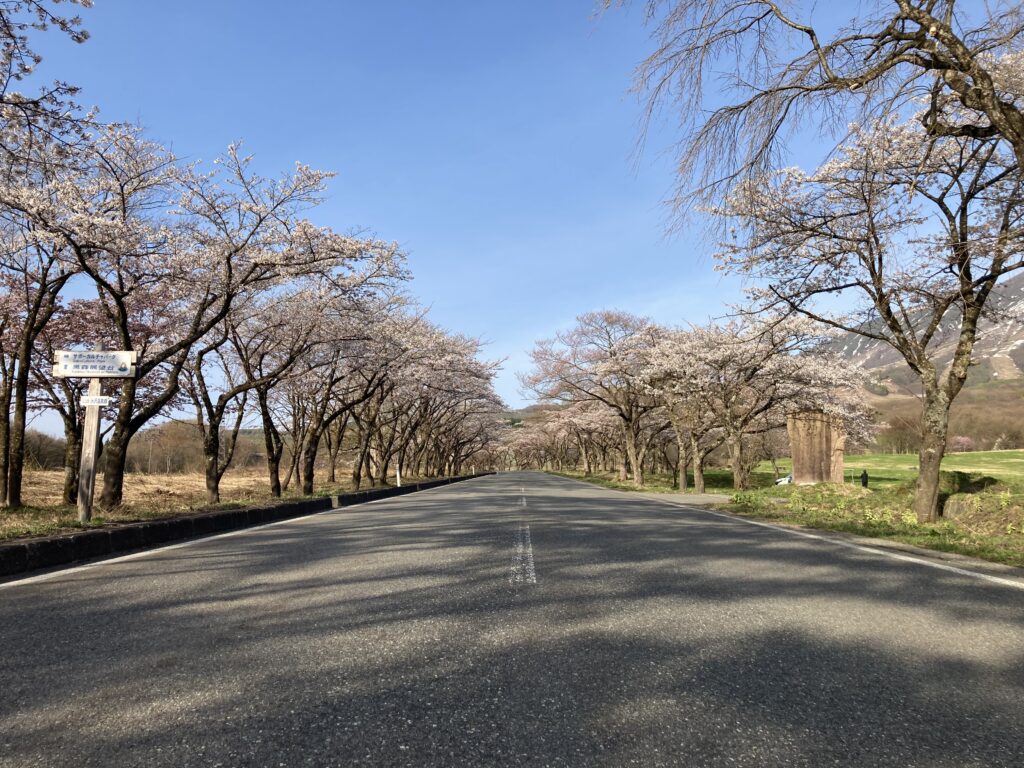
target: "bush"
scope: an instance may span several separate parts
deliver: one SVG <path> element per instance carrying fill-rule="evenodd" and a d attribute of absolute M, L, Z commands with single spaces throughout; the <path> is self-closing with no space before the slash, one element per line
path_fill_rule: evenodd
<path fill-rule="evenodd" d="M 752 513 L 764 513 L 772 504 L 761 494 L 755 491 L 746 491 L 733 494 L 732 499 L 732 503 L 737 506 L 738 511 Z"/>

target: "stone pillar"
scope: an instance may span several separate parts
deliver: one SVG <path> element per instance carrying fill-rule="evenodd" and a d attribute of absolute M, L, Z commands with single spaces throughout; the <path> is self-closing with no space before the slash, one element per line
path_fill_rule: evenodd
<path fill-rule="evenodd" d="M 787 418 L 787 431 L 789 436 L 793 463 L 793 483 L 798 484 L 810 484 L 822 482 L 843 482 L 845 434 L 841 421 L 820 411 L 806 411 L 790 414 Z"/>

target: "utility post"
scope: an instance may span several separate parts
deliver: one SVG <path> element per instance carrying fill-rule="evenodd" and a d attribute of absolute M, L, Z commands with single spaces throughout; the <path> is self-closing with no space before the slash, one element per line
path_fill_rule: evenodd
<path fill-rule="evenodd" d="M 102 378 L 133 378 L 136 374 L 137 351 L 106 351 L 100 342 L 92 351 L 57 351 L 53 371 L 55 377 L 77 377 L 90 379 L 88 394 L 81 398 L 81 405 L 85 406 L 85 420 L 77 502 L 80 522 L 88 522 L 91 518 L 97 461 L 99 450 L 100 420 L 100 408 L 108 404 L 112 398 L 102 395 Z"/>

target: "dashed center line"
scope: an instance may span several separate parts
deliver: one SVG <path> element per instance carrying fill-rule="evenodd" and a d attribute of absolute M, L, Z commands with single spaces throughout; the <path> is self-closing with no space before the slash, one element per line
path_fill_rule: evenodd
<path fill-rule="evenodd" d="M 536 584 L 536 577 L 530 530 L 528 523 L 520 522 L 515 538 L 509 580 L 511 585 L 522 584 Z"/>

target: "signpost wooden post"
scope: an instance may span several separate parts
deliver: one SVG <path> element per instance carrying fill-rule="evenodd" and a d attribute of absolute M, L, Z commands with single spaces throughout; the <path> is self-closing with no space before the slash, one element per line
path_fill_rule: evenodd
<path fill-rule="evenodd" d="M 86 405 L 80 466 L 77 505 L 80 522 L 88 522 L 91 518 L 92 504 L 95 485 L 95 473 L 99 447 L 100 405 Z M 91 378 L 87 395 L 91 398 L 99 398 L 102 394 L 102 378 Z"/>
<path fill-rule="evenodd" d="M 56 377 L 89 377 L 90 383 L 87 395 L 80 400 L 85 407 L 85 419 L 77 501 L 79 520 L 84 523 L 91 519 L 92 506 L 95 483 L 96 466 L 99 450 L 100 420 L 100 408 L 109 403 L 110 398 L 102 396 L 102 378 L 134 378 L 136 371 L 137 351 L 106 351 L 99 343 L 93 351 L 58 351 L 53 372 Z"/>

